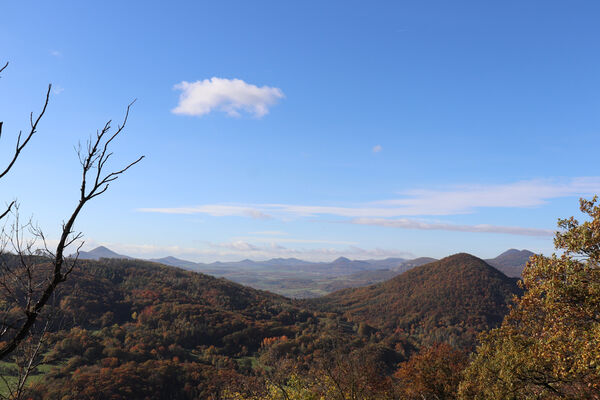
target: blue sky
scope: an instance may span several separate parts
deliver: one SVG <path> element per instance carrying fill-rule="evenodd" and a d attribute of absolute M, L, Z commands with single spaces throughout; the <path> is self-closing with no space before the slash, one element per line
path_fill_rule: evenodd
<path fill-rule="evenodd" d="M 73 147 L 111 119 L 120 120 L 129 102 L 137 97 L 125 135 L 115 144 L 114 168 L 142 154 L 148 157 L 87 208 L 76 226 L 85 233 L 87 249 L 102 244 L 120 252 L 144 258 L 171 255 L 201 261 L 294 257 L 316 260 L 397 256 L 443 256 L 463 250 L 487 258 L 513 247 L 550 253 L 557 218 L 577 214 L 578 198 L 600 192 L 598 145 L 600 137 L 600 3 L 592 1 L 508 1 L 492 3 L 475 1 L 303 2 L 192 1 L 96 2 L 57 1 L 36 3 L 14 2 L 4 5 L 0 36 L 0 61 L 11 61 L 0 80 L 0 119 L 4 121 L 0 158 L 5 160 L 18 130 L 27 128 L 29 112 L 39 110 L 47 83 L 54 85 L 50 106 L 38 133 L 9 177 L 0 183 L 3 202 L 19 198 L 21 214 L 38 222 L 50 238 L 56 238 L 61 222 L 76 204 L 80 168 Z"/>

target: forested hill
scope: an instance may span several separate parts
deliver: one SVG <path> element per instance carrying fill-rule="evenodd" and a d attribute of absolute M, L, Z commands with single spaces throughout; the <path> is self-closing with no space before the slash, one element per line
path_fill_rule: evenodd
<path fill-rule="evenodd" d="M 45 374 L 35 376 L 32 394 L 33 399 L 175 398 L 179 399 L 220 398 L 218 394 L 240 382 L 252 382 L 255 375 L 286 359 L 293 360 L 295 366 L 308 366 L 340 346 L 353 350 L 370 345 L 383 349 L 372 354 L 381 354 L 391 366 L 406 358 L 413 347 L 403 337 L 361 336 L 357 327 L 333 313 L 321 313 L 280 295 L 250 288 L 219 278 L 145 261 L 125 259 L 103 259 L 99 261 L 84 260 L 62 285 L 56 302 L 57 308 L 44 354 Z M 3 370 L 5 374 L 11 375 L 10 370 Z"/>
<path fill-rule="evenodd" d="M 63 321 L 72 321 L 69 325 L 89 329 L 98 329 L 115 324 L 142 323 L 162 328 L 167 335 L 185 335 L 187 340 L 216 345 L 245 346 L 249 351 L 258 349 L 264 337 L 283 335 L 292 332 L 288 329 L 298 319 L 306 319 L 309 315 L 308 311 L 301 310 L 285 297 L 245 286 L 224 279 L 145 261 L 118 259 L 104 259 L 100 261 L 83 261 L 61 288 L 60 303 L 62 313 L 69 317 Z M 229 336 L 237 333 L 240 337 L 234 340 Z"/>
<path fill-rule="evenodd" d="M 469 254 L 461 253 L 410 270 L 385 282 L 371 286 L 341 290 L 319 299 L 312 299 L 307 302 L 320 306 L 324 310 L 340 313 L 351 321 L 362 322 L 387 331 L 405 331 L 420 338 L 426 342 L 445 341 L 459 345 L 473 344 L 477 332 L 499 325 L 507 311 L 507 306 L 514 294 L 521 294 L 515 279 L 508 277 L 482 260 Z"/>
<path fill-rule="evenodd" d="M 518 291 L 514 281 L 481 260 L 466 254 L 460 254 L 410 270 L 382 284 L 340 291 L 316 301 L 295 300 L 206 275 L 145 261 L 125 259 L 84 260 L 62 285 L 56 303 L 59 307 L 44 354 L 47 373 L 36 377 L 32 392 L 33 399 L 165 398 L 155 394 L 166 391 L 183 399 L 208 398 L 240 384 L 246 385 L 273 371 L 281 371 L 283 363 L 293 370 L 314 368 L 353 355 L 366 362 L 372 362 L 389 372 L 400 362 L 407 359 L 420 345 L 441 341 L 464 347 L 471 347 L 476 332 L 499 323 L 504 315 L 509 297 Z"/>

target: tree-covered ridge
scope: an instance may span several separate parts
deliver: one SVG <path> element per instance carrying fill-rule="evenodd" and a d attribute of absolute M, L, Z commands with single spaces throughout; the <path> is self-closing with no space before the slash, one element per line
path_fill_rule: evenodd
<path fill-rule="evenodd" d="M 290 300 L 278 295 L 249 288 L 223 279 L 139 260 L 120 260 L 104 259 L 100 261 L 85 261 L 66 284 L 61 296 L 60 307 L 67 320 L 73 318 L 73 326 L 88 329 L 99 329 L 119 324 L 143 325 L 155 329 L 164 329 L 166 334 L 173 336 L 184 331 L 199 343 L 218 344 L 227 343 L 230 335 L 237 333 L 240 337 L 245 336 L 245 344 L 254 350 L 260 347 L 262 338 L 248 334 L 250 329 L 259 331 L 268 337 L 290 334 L 290 328 L 298 321 L 305 321 L 313 315 L 309 311 L 300 309 Z"/>
<path fill-rule="evenodd" d="M 39 399 L 164 398 L 219 398 L 227 389 L 257 385 L 260 394 L 269 371 L 306 371 L 328 359 L 330 354 L 350 354 L 364 348 L 382 369 L 391 372 L 397 363 L 406 359 L 415 347 L 404 335 L 385 336 L 372 329 L 365 330 L 334 313 L 323 313 L 278 295 L 246 287 L 223 279 L 144 261 L 104 259 L 100 261 L 84 261 L 65 284 L 56 300 L 57 308 L 43 362 L 52 366 L 51 370 L 33 384 L 31 395 Z"/>
<path fill-rule="evenodd" d="M 367 323 L 388 332 L 402 331 L 416 336 L 426 343 L 445 341 L 459 346 L 469 346 L 473 344 L 477 333 L 495 326 L 499 325 L 507 311 L 513 296 L 521 293 L 516 283 L 516 279 L 509 278 L 482 260 L 469 254 L 461 253 L 410 270 L 383 283 L 366 287 L 342 290 L 313 301 L 326 310 L 339 312 L 349 320 Z"/>
<path fill-rule="evenodd" d="M 225 395 L 261 398 L 275 384 L 286 384 L 292 377 L 314 391 L 329 391 L 336 387 L 353 387 L 375 398 L 387 398 L 400 390 L 393 375 L 401 362 L 408 360 L 421 344 L 436 339 L 427 335 L 413 336 L 402 330 L 381 330 L 364 323 L 350 321 L 339 313 L 320 309 L 312 303 L 291 300 L 278 295 L 250 288 L 210 276 L 139 260 L 105 259 L 99 261 L 84 261 L 65 283 L 57 300 L 61 324 L 53 326 L 44 362 L 54 367 L 32 386 L 32 397 L 55 399 L 104 398 L 107 393 L 114 398 L 218 398 Z"/>

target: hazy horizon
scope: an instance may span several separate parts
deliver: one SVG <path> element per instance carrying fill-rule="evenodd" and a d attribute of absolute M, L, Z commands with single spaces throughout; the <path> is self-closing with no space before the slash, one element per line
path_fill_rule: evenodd
<path fill-rule="evenodd" d="M 87 245 L 82 248 L 81 251 L 88 252 L 101 248 L 107 249 L 120 255 L 134 258 L 142 260 L 160 260 L 170 257 L 174 257 L 180 260 L 185 261 L 208 264 L 219 262 L 228 263 L 233 263 L 245 261 L 250 261 L 259 263 L 261 262 L 279 259 L 284 260 L 294 259 L 302 261 L 319 263 L 317 262 L 329 263 L 341 258 L 346 258 L 352 261 L 381 261 L 396 258 L 400 258 L 408 260 L 420 258 L 434 258 L 438 259 L 438 257 L 433 257 L 426 255 L 414 255 L 407 253 L 403 256 L 390 256 L 367 258 L 354 258 L 338 255 L 327 258 L 320 258 L 316 260 L 312 260 L 308 258 L 288 257 L 258 258 L 246 258 L 216 259 L 204 261 L 195 260 L 193 255 L 189 258 L 177 256 L 165 252 L 155 256 L 143 256 L 137 257 L 127 253 L 121 253 L 108 246 L 100 244 L 94 247 Z M 489 257 L 473 254 L 472 255 L 482 259 L 494 258 L 510 250 L 525 251 L 531 251 L 528 249 L 519 249 L 511 248 Z M 440 259 L 457 254 L 456 252 L 439 257 Z"/>

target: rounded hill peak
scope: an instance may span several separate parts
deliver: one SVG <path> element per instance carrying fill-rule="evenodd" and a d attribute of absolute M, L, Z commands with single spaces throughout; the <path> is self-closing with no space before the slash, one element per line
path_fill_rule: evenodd
<path fill-rule="evenodd" d="M 92 251 L 112 251 L 106 247 L 101 245 L 102 246 L 99 246 L 93 249 Z"/>
<path fill-rule="evenodd" d="M 340 257 L 336 259 L 332 262 L 335 263 L 347 263 L 351 261 L 351 260 L 345 257 Z"/>
<path fill-rule="evenodd" d="M 483 260 L 473 255 L 468 253 L 462 252 L 463 253 L 458 253 L 445 257 L 436 262 L 477 262 L 486 263 Z"/>
<path fill-rule="evenodd" d="M 334 310 L 341 310 L 348 319 L 357 322 L 365 322 L 373 326 L 392 331 L 404 331 L 423 332 L 425 340 L 454 342 L 459 340 L 461 345 L 474 345 L 477 332 L 497 326 L 501 322 L 514 295 L 521 294 L 515 279 L 509 278 L 479 258 L 467 253 L 459 253 L 409 270 L 385 282 L 369 286 L 338 291 L 317 300 L 327 308 Z"/>

